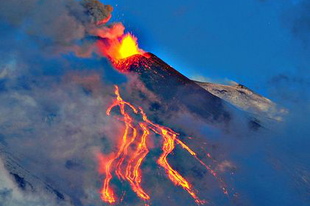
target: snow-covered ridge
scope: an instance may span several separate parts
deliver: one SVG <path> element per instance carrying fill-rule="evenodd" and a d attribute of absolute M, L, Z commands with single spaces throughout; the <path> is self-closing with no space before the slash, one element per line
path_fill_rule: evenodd
<path fill-rule="evenodd" d="M 247 112 L 254 114 L 259 117 L 271 119 L 278 121 L 282 121 L 284 116 L 288 111 L 284 108 L 280 107 L 270 100 L 254 92 L 243 85 L 239 84 L 231 85 L 225 85 L 213 83 L 205 82 L 194 81 L 194 82 L 214 95 L 232 104 L 238 108 Z"/>

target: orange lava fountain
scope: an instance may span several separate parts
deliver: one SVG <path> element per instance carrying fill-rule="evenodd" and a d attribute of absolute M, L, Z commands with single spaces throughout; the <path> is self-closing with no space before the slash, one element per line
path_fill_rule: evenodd
<path fill-rule="evenodd" d="M 138 39 L 129 33 L 125 35 L 121 41 L 121 44 L 119 50 L 120 58 L 126 58 L 133 55 L 142 53 L 138 46 L 137 40 Z"/>
<path fill-rule="evenodd" d="M 199 199 L 191 184 L 180 174 L 176 170 L 172 168 L 167 159 L 168 155 L 174 150 L 176 144 L 178 144 L 198 160 L 216 179 L 220 181 L 224 193 L 227 194 L 226 186 L 221 179 L 217 177 L 216 173 L 208 166 L 197 157 L 196 153 L 192 150 L 184 143 L 178 139 L 178 134 L 171 129 L 154 123 L 149 120 L 146 114 L 141 107 L 137 108 L 131 104 L 123 100 L 120 95 L 118 86 L 115 86 L 115 92 L 116 98 L 110 107 L 107 109 L 106 114 L 110 116 L 112 108 L 119 107 L 121 116 L 120 120 L 124 122 L 125 126 L 120 146 L 118 152 L 105 164 L 104 168 L 106 176 L 101 191 L 101 199 L 105 202 L 112 204 L 116 202 L 116 197 L 110 185 L 110 182 L 113 177 L 112 174 L 112 168 L 119 180 L 127 180 L 131 187 L 138 197 L 145 201 L 149 201 L 150 197 L 141 186 L 142 175 L 141 173 L 140 166 L 147 155 L 149 151 L 146 141 L 149 136 L 151 131 L 163 138 L 162 153 L 157 161 L 158 165 L 164 168 L 168 177 L 175 185 L 180 186 L 190 194 L 197 204 L 203 204 L 206 202 Z M 134 124 L 133 119 L 127 111 L 126 107 L 130 108 L 134 114 L 142 116 L 142 121 L 137 124 Z M 133 144 L 137 145 L 133 151 L 134 152 L 129 153 L 129 149 Z M 137 131 L 142 131 L 140 136 Z"/>
<path fill-rule="evenodd" d="M 98 44 L 99 49 L 104 55 L 109 57 L 113 62 L 116 62 L 122 59 L 132 56 L 136 54 L 144 54 L 145 52 L 141 49 L 139 47 L 137 42 L 137 38 L 133 35 L 129 33 L 123 35 L 120 39 L 109 39 L 108 41 L 108 45 L 101 44 L 103 43 L 99 41 Z"/>

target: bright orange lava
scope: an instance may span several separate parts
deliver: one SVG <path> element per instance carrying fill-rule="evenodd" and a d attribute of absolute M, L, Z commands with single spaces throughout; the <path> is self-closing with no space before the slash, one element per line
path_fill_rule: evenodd
<path fill-rule="evenodd" d="M 138 46 L 137 40 L 138 39 L 129 33 L 125 35 L 121 41 L 121 45 L 119 49 L 120 58 L 126 58 L 133 55 L 138 54 L 140 54 L 140 50 Z"/>
<path fill-rule="evenodd" d="M 111 114 L 111 110 L 116 107 L 119 107 L 121 117 L 120 119 L 125 125 L 121 142 L 119 149 L 115 156 L 108 161 L 105 165 L 105 171 L 106 175 L 101 192 L 101 197 L 103 201 L 112 204 L 116 202 L 116 198 L 114 192 L 110 186 L 110 182 L 113 177 L 111 171 L 114 170 L 117 177 L 121 180 L 127 180 L 131 187 L 138 197 L 146 201 L 150 200 L 150 196 L 145 192 L 141 185 L 142 176 L 140 166 L 147 155 L 149 151 L 146 142 L 147 139 L 150 135 L 150 131 L 152 131 L 163 138 L 162 153 L 157 161 L 158 165 L 164 168 L 168 177 L 175 185 L 180 186 L 190 194 L 198 205 L 206 202 L 199 199 L 191 184 L 180 174 L 172 168 L 167 159 L 168 155 L 174 150 L 176 144 L 178 144 L 198 160 L 214 177 L 220 181 L 224 193 L 227 194 L 226 186 L 213 170 L 198 158 L 195 152 L 190 149 L 187 145 L 177 138 L 178 134 L 169 128 L 151 122 L 141 107 L 136 108 L 131 104 L 123 100 L 120 95 L 118 86 L 115 86 L 115 92 L 116 98 L 112 104 L 107 110 L 106 112 L 108 116 Z M 133 119 L 127 112 L 126 106 L 131 109 L 133 113 L 141 115 L 143 120 L 137 124 L 134 124 Z M 134 149 L 131 148 L 135 145 Z"/>
<path fill-rule="evenodd" d="M 129 33 L 123 35 L 121 39 L 112 39 L 108 40 L 108 44 L 104 44 L 100 41 L 98 42 L 98 46 L 101 51 L 105 55 L 109 57 L 112 61 L 117 61 L 132 56 L 136 54 L 144 54 L 144 51 L 140 49 L 137 42 L 137 38 L 133 35 Z"/>

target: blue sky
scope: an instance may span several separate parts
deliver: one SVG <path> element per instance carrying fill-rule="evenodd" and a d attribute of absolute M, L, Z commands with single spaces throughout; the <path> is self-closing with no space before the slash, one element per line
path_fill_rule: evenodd
<path fill-rule="evenodd" d="M 302 0 L 275 0 L 271 1 L 265 0 L 207 0 L 183 1 L 173 0 L 167 1 L 161 0 L 153 1 L 137 0 L 133 1 L 123 0 L 105 0 L 104 3 L 114 6 L 112 21 L 119 21 L 123 22 L 127 30 L 133 32 L 139 39 L 140 47 L 157 55 L 188 77 L 201 76 L 207 77 L 219 82 L 226 78 L 241 83 L 258 92 L 271 98 L 266 84 L 272 77 L 284 73 L 294 74 L 304 72 L 309 65 L 303 42 L 296 38 L 291 31 L 290 24 L 292 16 Z"/>

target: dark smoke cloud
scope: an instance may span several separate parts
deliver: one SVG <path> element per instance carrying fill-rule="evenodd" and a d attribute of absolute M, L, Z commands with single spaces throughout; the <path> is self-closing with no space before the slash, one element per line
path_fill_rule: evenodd
<path fill-rule="evenodd" d="M 91 22 L 96 24 L 105 23 L 111 18 L 111 12 L 113 11 L 113 7 L 109 5 L 104 5 L 100 2 L 97 0 L 84 0 L 82 4 L 86 9 L 88 13 L 89 13 L 91 18 Z"/>
<path fill-rule="evenodd" d="M 124 27 L 119 23 L 109 26 L 105 25 L 111 16 L 112 8 L 110 5 L 105 5 L 96 0 L 85 0 L 81 1 L 69 0 L 60 0 L 50 1 L 46 0 L 42 1 L 36 0 L 14 0 L 10 1 L 0 1 L 0 19 L 3 24 L 21 31 L 37 43 L 42 49 L 57 52 L 63 52 L 74 51 L 80 56 L 90 56 L 94 50 L 93 43 L 88 37 L 91 36 L 99 36 L 105 38 L 114 38 L 123 34 Z"/>

